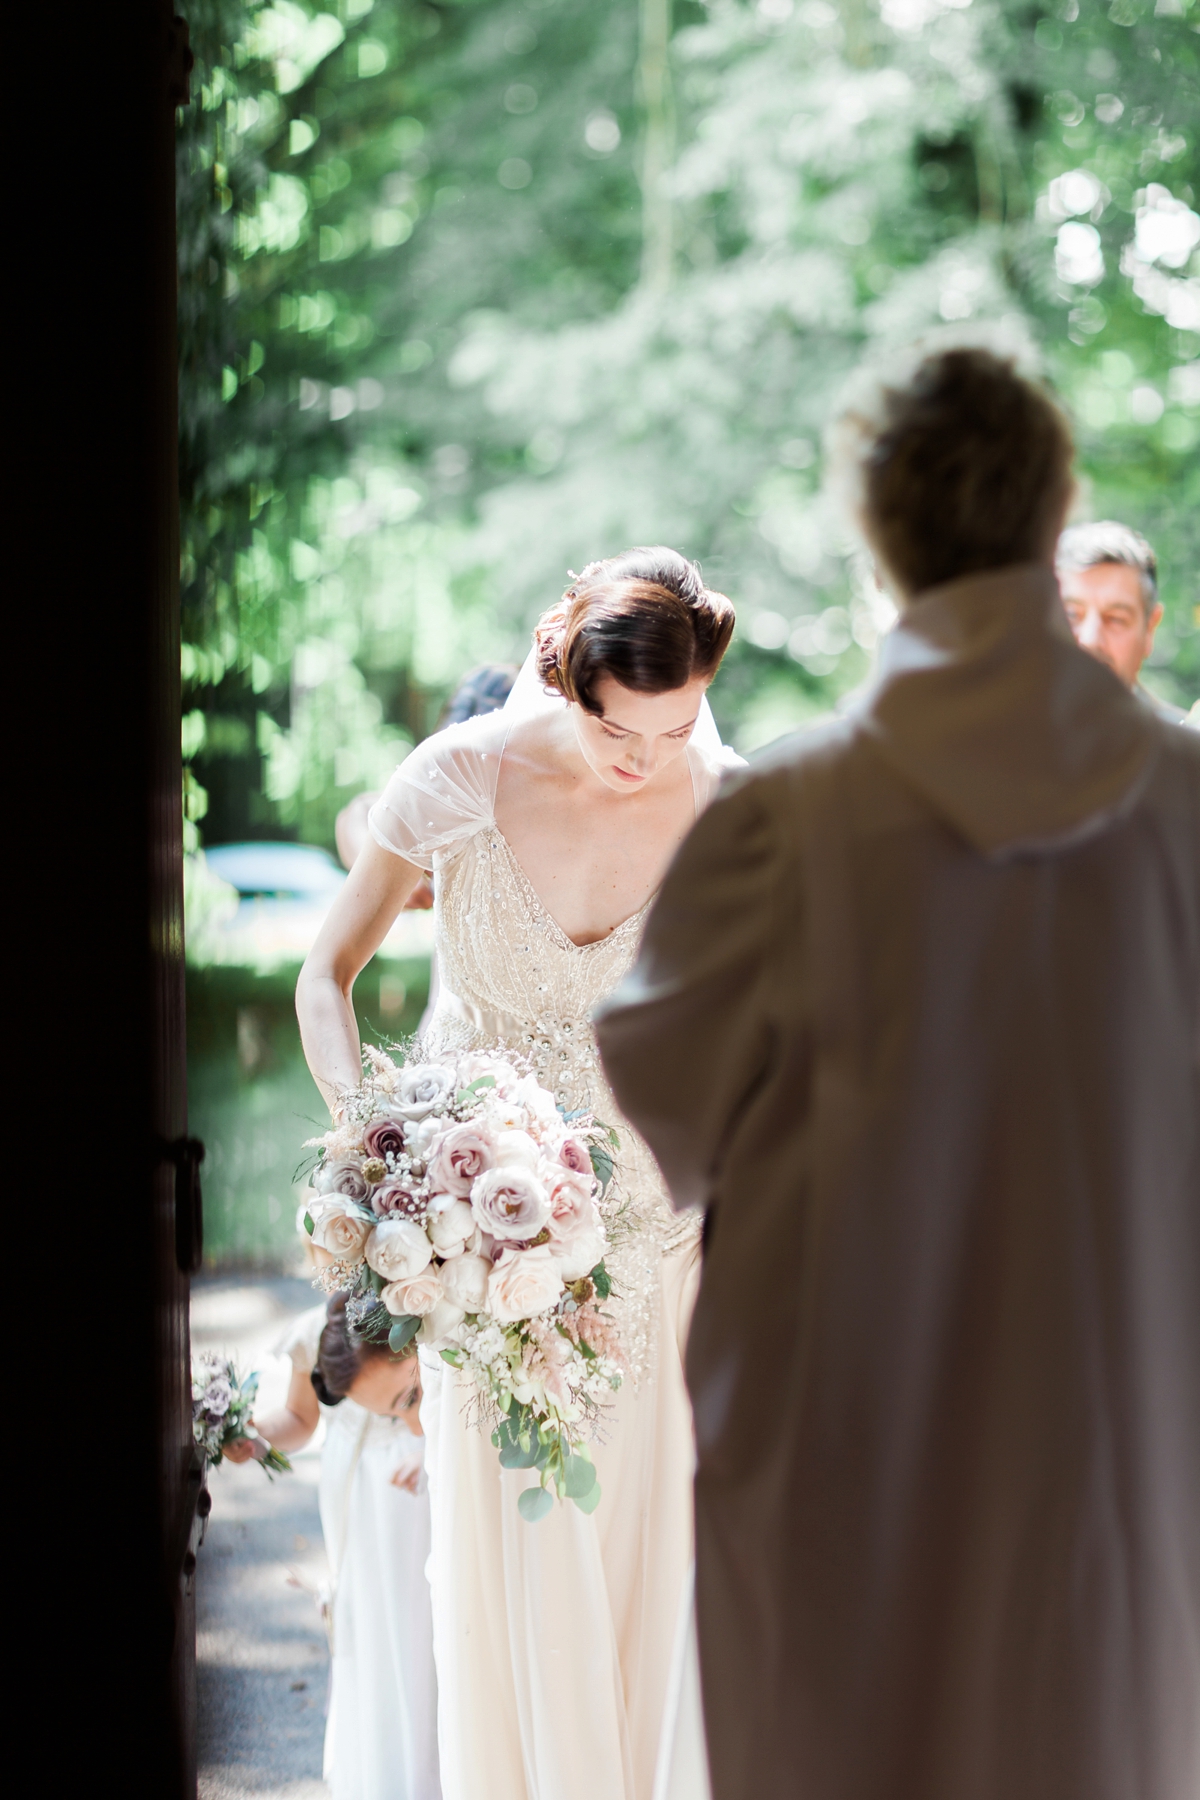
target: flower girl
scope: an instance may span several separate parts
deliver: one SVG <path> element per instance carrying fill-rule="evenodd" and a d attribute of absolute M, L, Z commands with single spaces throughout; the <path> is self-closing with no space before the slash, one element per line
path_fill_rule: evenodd
<path fill-rule="evenodd" d="M 330 1573 L 330 1591 L 323 1605 L 331 1645 L 332 1681 L 323 1770 L 334 1800 L 440 1800 L 430 1599 L 425 1567 L 430 1545 L 429 1503 L 422 1472 L 424 1446 L 418 1415 L 422 1384 L 414 1346 L 395 1357 L 385 1345 L 360 1340 L 347 1323 L 343 1296 L 299 1317 L 282 1347 L 294 1367 L 284 1408 L 254 1420 L 256 1431 L 278 1449 L 297 1450 L 310 1440 L 324 1411 L 327 1427 L 321 1462 L 320 1511 Z M 232 1461 L 246 1460 L 235 1444 Z"/>

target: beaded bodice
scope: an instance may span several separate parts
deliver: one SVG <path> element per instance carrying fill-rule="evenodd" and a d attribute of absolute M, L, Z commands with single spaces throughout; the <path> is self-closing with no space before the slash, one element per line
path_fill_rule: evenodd
<path fill-rule="evenodd" d="M 622 1119 L 603 1075 L 589 1018 L 593 1007 L 613 990 L 634 962 L 649 901 L 604 939 L 581 947 L 569 939 L 538 898 L 502 833 L 493 825 L 481 829 L 439 863 L 436 890 L 436 938 L 442 990 L 426 1035 L 431 1048 L 506 1045 L 527 1058 L 538 1078 L 569 1111 L 585 1107 L 604 1123 L 616 1126 L 622 1139 L 616 1174 L 603 1203 L 614 1247 L 608 1261 L 620 1299 L 622 1336 L 635 1376 L 652 1367 L 658 1288 L 658 1262 L 662 1255 L 695 1244 L 699 1221 L 673 1212 L 649 1149 Z"/>

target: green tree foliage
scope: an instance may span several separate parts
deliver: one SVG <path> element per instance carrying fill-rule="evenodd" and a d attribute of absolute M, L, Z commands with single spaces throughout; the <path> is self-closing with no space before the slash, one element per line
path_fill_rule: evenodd
<path fill-rule="evenodd" d="M 445 0 L 346 0 L 336 13 L 284 0 L 259 11 L 227 0 L 193 0 L 197 102 L 180 117 L 185 660 L 191 815 L 216 837 L 283 831 L 326 842 L 337 805 L 384 774 L 465 665 L 516 652 L 530 619 L 556 596 L 568 568 L 633 541 L 665 540 L 689 551 L 738 602 L 745 625 L 717 694 L 725 723 L 749 746 L 822 709 L 861 677 L 887 610 L 822 486 L 821 434 L 837 390 L 854 364 L 941 322 L 999 320 L 1012 341 L 1036 341 L 1078 420 L 1088 510 L 1138 523 L 1159 544 L 1171 617 L 1154 678 L 1171 697 L 1188 699 L 1199 676 L 1193 609 L 1197 550 L 1197 138 L 1200 5 L 1190 0 L 1061 0 L 1044 14 L 1011 0 L 711 0 Z"/>

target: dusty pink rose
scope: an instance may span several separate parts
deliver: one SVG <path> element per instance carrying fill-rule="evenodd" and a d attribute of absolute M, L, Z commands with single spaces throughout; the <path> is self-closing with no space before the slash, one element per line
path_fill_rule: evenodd
<path fill-rule="evenodd" d="M 427 1201 L 402 1181 L 389 1179 L 371 1193 L 370 1205 L 377 1217 L 400 1217 L 419 1218 L 424 1215 Z"/>
<path fill-rule="evenodd" d="M 535 1238 L 550 1218 L 550 1203 L 544 1187 L 534 1173 L 522 1166 L 493 1167 L 479 1176 L 471 1190 L 471 1205 L 480 1229 L 498 1239 L 520 1241 Z"/>
<path fill-rule="evenodd" d="M 586 1146 L 580 1138 L 572 1135 L 566 1135 L 558 1148 L 558 1160 L 565 1168 L 590 1180 L 593 1176 L 592 1163 Z"/>
<path fill-rule="evenodd" d="M 387 1310 L 394 1315 L 424 1316 L 431 1312 L 443 1297 L 442 1283 L 437 1269 L 429 1267 L 419 1274 L 406 1280 L 399 1280 L 388 1284 L 381 1290 L 380 1297 Z"/>
<path fill-rule="evenodd" d="M 359 1162 L 344 1160 L 332 1161 L 325 1159 L 314 1172 L 313 1184 L 318 1192 L 324 1194 L 339 1194 L 353 1201 L 364 1202 L 369 1192 L 369 1185 L 362 1173 Z"/>
<path fill-rule="evenodd" d="M 562 1293 L 563 1283 L 558 1266 L 546 1246 L 526 1250 L 506 1249 L 494 1266 L 488 1281 L 488 1312 L 499 1322 L 512 1322 L 533 1316 L 555 1305 Z"/>
<path fill-rule="evenodd" d="M 432 1189 L 465 1198 L 470 1195 L 475 1180 L 494 1165 L 495 1159 L 495 1142 L 491 1133 L 480 1123 L 470 1122 L 451 1127 L 440 1140 L 429 1164 L 428 1174 Z"/>
<path fill-rule="evenodd" d="M 402 1127 L 392 1118 L 384 1117 L 375 1120 L 366 1127 L 363 1136 L 364 1153 L 367 1158 L 377 1158 L 384 1162 L 389 1154 L 397 1158 L 405 1149 L 405 1135 Z"/>

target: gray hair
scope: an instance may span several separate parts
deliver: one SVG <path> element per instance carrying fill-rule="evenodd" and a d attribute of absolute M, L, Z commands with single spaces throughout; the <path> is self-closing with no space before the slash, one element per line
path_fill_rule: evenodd
<path fill-rule="evenodd" d="M 1114 521 L 1100 521 L 1067 527 L 1059 537 L 1056 554 L 1056 568 L 1060 574 L 1079 571 L 1104 564 L 1116 564 L 1133 568 L 1139 572 L 1142 601 L 1148 615 L 1157 603 L 1157 558 L 1149 542 L 1136 530 Z"/>

